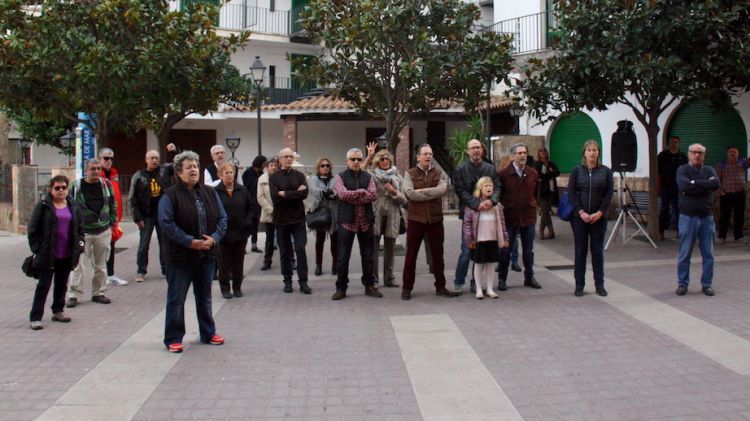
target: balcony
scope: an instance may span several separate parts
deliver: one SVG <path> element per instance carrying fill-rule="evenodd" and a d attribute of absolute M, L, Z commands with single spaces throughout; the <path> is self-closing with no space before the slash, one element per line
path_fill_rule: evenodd
<path fill-rule="evenodd" d="M 506 20 L 500 21 L 484 28 L 483 31 L 490 31 L 503 34 L 509 34 L 513 36 L 512 51 L 512 55 L 520 55 L 537 53 L 545 51 L 550 49 L 558 39 L 557 26 L 557 19 L 551 11 L 548 11 Z"/>
<path fill-rule="evenodd" d="M 319 93 L 320 88 L 306 84 L 300 83 L 296 78 L 279 77 L 275 77 L 272 84 L 269 84 L 269 78 L 264 79 L 263 85 L 267 90 L 267 94 L 263 104 L 286 104 L 294 101 L 310 93 Z"/>
<path fill-rule="evenodd" d="M 221 6 L 219 14 L 219 20 L 216 26 L 217 29 L 228 30 L 246 30 L 258 34 L 288 36 L 292 33 L 293 27 L 297 23 L 290 20 L 292 16 L 298 16 L 300 12 L 294 13 L 289 10 L 270 9 L 243 4 L 228 3 Z M 188 3 L 180 0 L 170 0 L 170 10 L 176 11 L 181 9 L 182 5 Z"/>

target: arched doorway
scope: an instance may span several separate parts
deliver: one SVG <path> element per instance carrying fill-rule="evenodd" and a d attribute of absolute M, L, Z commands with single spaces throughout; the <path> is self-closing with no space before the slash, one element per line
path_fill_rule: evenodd
<path fill-rule="evenodd" d="M 593 120 L 586 114 L 582 112 L 576 112 L 558 117 L 550 138 L 550 159 L 555 162 L 562 173 L 569 173 L 577 165 L 581 162 L 581 152 L 585 142 L 592 139 L 598 142 L 601 148 L 602 141 L 600 133 Z"/>
<path fill-rule="evenodd" d="M 690 144 L 701 143 L 707 148 L 706 164 L 713 166 L 721 160 L 726 159 L 726 148 L 732 144 L 739 148 L 741 157 L 747 156 L 747 138 L 746 129 L 739 114 L 734 108 L 717 112 L 708 100 L 690 101 L 680 107 L 676 112 L 670 123 L 667 133 L 668 137 L 676 135 L 681 139 L 680 148 L 685 154 Z"/>

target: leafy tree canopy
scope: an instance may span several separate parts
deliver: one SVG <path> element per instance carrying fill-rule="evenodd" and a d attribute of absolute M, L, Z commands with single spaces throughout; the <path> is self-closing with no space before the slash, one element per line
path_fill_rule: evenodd
<path fill-rule="evenodd" d="M 322 53 L 312 59 L 296 58 L 295 66 L 306 80 L 324 85 L 334 85 L 338 96 L 351 102 L 362 112 L 385 120 L 389 149 L 395 150 L 399 140 L 397 135 L 408 122 L 411 114 L 428 112 L 446 100 L 465 101 L 468 108 L 474 108 L 480 99 L 480 91 L 491 80 L 499 81 L 506 76 L 511 66 L 510 37 L 490 32 L 474 32 L 473 27 L 479 16 L 479 8 L 459 0 L 383 0 L 347 1 L 311 0 L 303 14 L 301 25 L 311 38 L 322 43 Z"/>
<path fill-rule="evenodd" d="M 656 160 L 659 126 L 658 119 L 665 110 L 679 100 L 697 97 L 707 97 L 726 100 L 736 89 L 748 87 L 748 14 L 750 7 L 747 1 L 717 0 L 690 1 L 670 0 L 561 0 L 557 4 L 560 40 L 553 50 L 553 55 L 545 60 L 530 60 L 519 87 L 532 114 L 540 118 L 547 118 L 560 112 L 588 109 L 606 110 L 613 103 L 625 104 L 648 132 L 649 144 L 650 202 L 649 215 L 657 215 Z M 656 223 L 649 223 L 649 233 L 655 237 L 658 232 Z"/>

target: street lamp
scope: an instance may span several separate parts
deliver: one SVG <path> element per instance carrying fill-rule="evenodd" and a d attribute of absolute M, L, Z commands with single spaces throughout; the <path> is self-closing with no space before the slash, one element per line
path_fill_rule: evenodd
<path fill-rule="evenodd" d="M 520 117 L 524 115 L 527 109 L 516 100 L 515 99 L 509 110 L 510 115 L 515 118 L 515 127 L 514 134 L 520 134 L 520 123 L 519 121 Z"/>
<path fill-rule="evenodd" d="M 22 165 L 29 165 L 29 163 L 27 159 L 27 150 L 30 148 L 33 141 L 30 139 L 24 137 L 20 137 L 22 138 L 17 139 L 21 149 L 22 161 Z"/>
<path fill-rule="evenodd" d="M 266 67 L 264 65 L 260 60 L 260 56 L 256 56 L 254 61 L 250 67 L 251 74 L 256 86 L 256 97 L 257 119 L 257 132 L 258 152 L 258 156 L 262 155 L 261 128 L 261 87 L 263 80 Z"/>
<path fill-rule="evenodd" d="M 238 162 L 235 157 L 235 153 L 239 146 L 241 141 L 240 137 L 233 133 L 225 139 L 227 147 L 230 149 L 232 155 L 230 160 L 234 165 L 238 165 Z"/>
<path fill-rule="evenodd" d="M 72 131 L 68 131 L 67 133 L 59 138 L 61 145 L 65 150 L 66 155 L 68 159 L 67 161 L 69 166 L 71 165 L 72 147 L 74 144 L 76 137 Z"/>

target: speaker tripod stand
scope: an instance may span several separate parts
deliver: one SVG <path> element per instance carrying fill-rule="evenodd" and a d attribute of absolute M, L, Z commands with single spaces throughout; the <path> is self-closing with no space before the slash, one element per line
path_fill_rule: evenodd
<path fill-rule="evenodd" d="M 620 210 L 616 222 L 604 248 L 606 251 L 617 234 L 618 230 L 621 229 L 623 245 L 641 233 L 651 244 L 654 248 L 658 248 L 647 232 L 644 228 L 645 223 L 641 212 L 637 204 L 634 199 L 632 192 L 627 185 L 624 172 L 620 171 L 620 185 L 617 191 Z M 627 234 L 627 222 L 629 218 L 635 224 L 636 228 L 635 232 L 629 236 Z M 641 224 L 634 216 L 632 210 L 634 208 L 641 220 Z M 625 195 L 627 193 L 631 203 L 627 203 Z"/>

